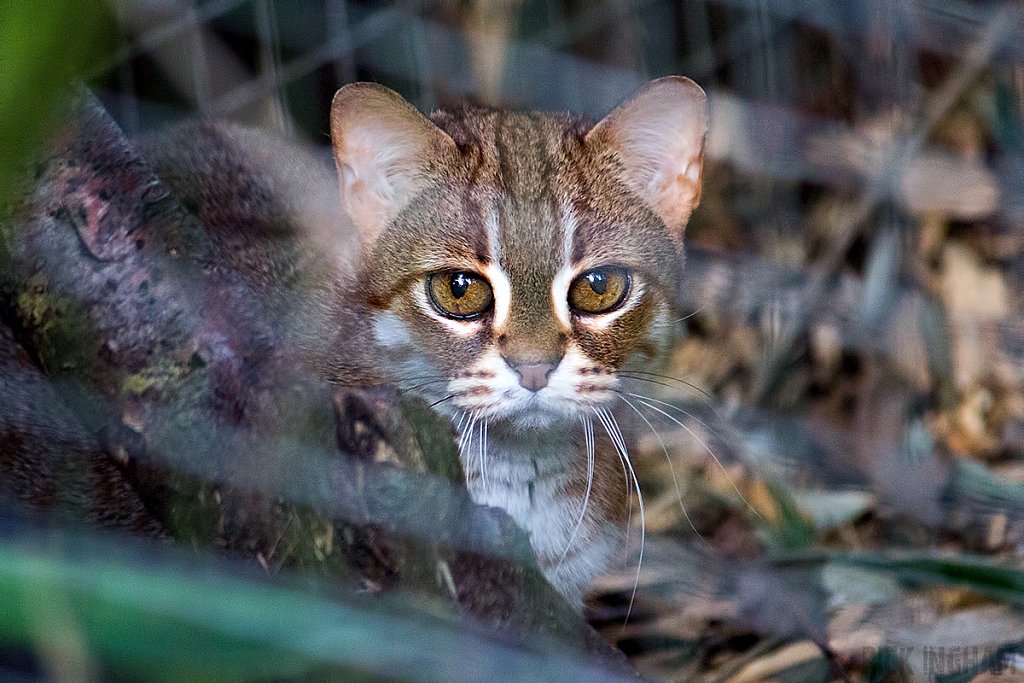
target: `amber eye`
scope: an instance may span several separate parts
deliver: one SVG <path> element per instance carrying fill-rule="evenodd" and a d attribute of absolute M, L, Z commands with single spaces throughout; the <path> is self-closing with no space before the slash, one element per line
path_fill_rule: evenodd
<path fill-rule="evenodd" d="M 443 314 L 449 317 L 459 319 L 469 319 L 477 317 L 490 309 L 493 303 L 493 292 L 488 282 L 480 275 L 470 272 L 459 272 L 445 271 L 428 275 L 426 283 L 427 292 L 434 306 Z"/>
<path fill-rule="evenodd" d="M 584 272 L 575 279 L 569 288 L 568 301 L 571 308 L 576 312 L 582 314 L 595 314 L 609 312 L 623 303 L 629 294 L 631 283 L 630 275 L 625 269 L 613 266 L 604 266 Z"/>

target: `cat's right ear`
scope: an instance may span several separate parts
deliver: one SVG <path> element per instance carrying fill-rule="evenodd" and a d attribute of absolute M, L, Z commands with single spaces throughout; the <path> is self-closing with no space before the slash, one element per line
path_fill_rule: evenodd
<path fill-rule="evenodd" d="M 586 137 L 587 143 L 613 151 L 621 167 L 622 179 L 650 204 L 677 238 L 681 240 L 689 216 L 700 200 L 705 137 L 708 127 L 706 95 L 698 85 L 688 78 L 671 76 L 651 81 L 631 99 L 617 108 L 591 130 Z"/>
<path fill-rule="evenodd" d="M 429 161 L 456 149 L 454 141 L 399 95 L 386 87 L 370 83 L 354 83 L 343 87 L 335 94 L 331 111 L 331 131 L 334 155 L 337 167 L 342 204 L 357 227 L 365 244 L 371 244 L 400 210 L 423 186 Z"/>

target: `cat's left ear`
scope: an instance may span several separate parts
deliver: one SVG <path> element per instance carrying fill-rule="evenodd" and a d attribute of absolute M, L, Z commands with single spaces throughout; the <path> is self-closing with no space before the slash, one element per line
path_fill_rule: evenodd
<path fill-rule="evenodd" d="M 646 200 L 670 229 L 681 238 L 689 216 L 700 200 L 705 136 L 708 128 L 707 99 L 705 93 L 696 83 L 685 77 L 671 76 L 651 81 L 632 98 L 613 111 L 593 128 L 586 136 L 587 146 L 610 148 L 622 166 L 623 181 Z"/>
<path fill-rule="evenodd" d="M 374 83 L 353 83 L 343 87 L 335 94 L 331 111 L 331 132 L 342 204 L 359 230 L 364 244 L 372 244 L 384 228 L 425 184 L 429 162 L 454 153 L 455 143 L 451 138 L 394 91 Z"/>

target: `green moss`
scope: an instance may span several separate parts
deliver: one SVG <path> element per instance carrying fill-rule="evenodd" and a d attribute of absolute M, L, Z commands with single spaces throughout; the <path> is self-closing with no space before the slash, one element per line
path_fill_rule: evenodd
<path fill-rule="evenodd" d="M 465 481 L 458 454 L 448 421 L 429 408 L 424 401 L 417 399 L 408 399 L 403 401 L 403 412 L 414 430 L 418 441 L 424 455 L 425 463 L 428 472 L 455 482 Z"/>
<path fill-rule="evenodd" d="M 36 334 L 47 335 L 53 328 L 57 318 L 61 316 L 63 307 L 59 298 L 53 295 L 47 290 L 45 277 L 35 276 L 27 282 L 27 290 L 18 295 L 17 300 L 18 315 L 23 326 L 33 330 Z"/>
<path fill-rule="evenodd" d="M 126 376 L 122 382 L 122 391 L 135 394 L 141 394 L 153 385 L 155 381 L 152 377 L 148 377 L 142 373 L 138 373 Z"/>
<path fill-rule="evenodd" d="M 127 376 L 122 384 L 122 390 L 133 393 L 140 394 L 149 389 L 153 389 L 161 394 L 165 395 L 174 393 L 181 380 L 188 372 L 188 368 L 169 361 L 162 359 L 153 366 L 149 367 L 138 373 Z"/>

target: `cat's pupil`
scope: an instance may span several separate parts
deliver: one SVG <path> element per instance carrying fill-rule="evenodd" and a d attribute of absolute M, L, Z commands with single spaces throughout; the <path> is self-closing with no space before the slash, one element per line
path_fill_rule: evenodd
<path fill-rule="evenodd" d="M 603 270 L 596 270 L 587 274 L 586 278 L 592 290 L 599 295 L 604 295 L 607 289 L 608 283 L 607 276 Z"/>
<path fill-rule="evenodd" d="M 466 293 L 471 283 L 471 279 L 464 273 L 456 273 L 451 276 L 450 285 L 450 289 L 452 296 L 456 299 L 462 298 Z"/>

